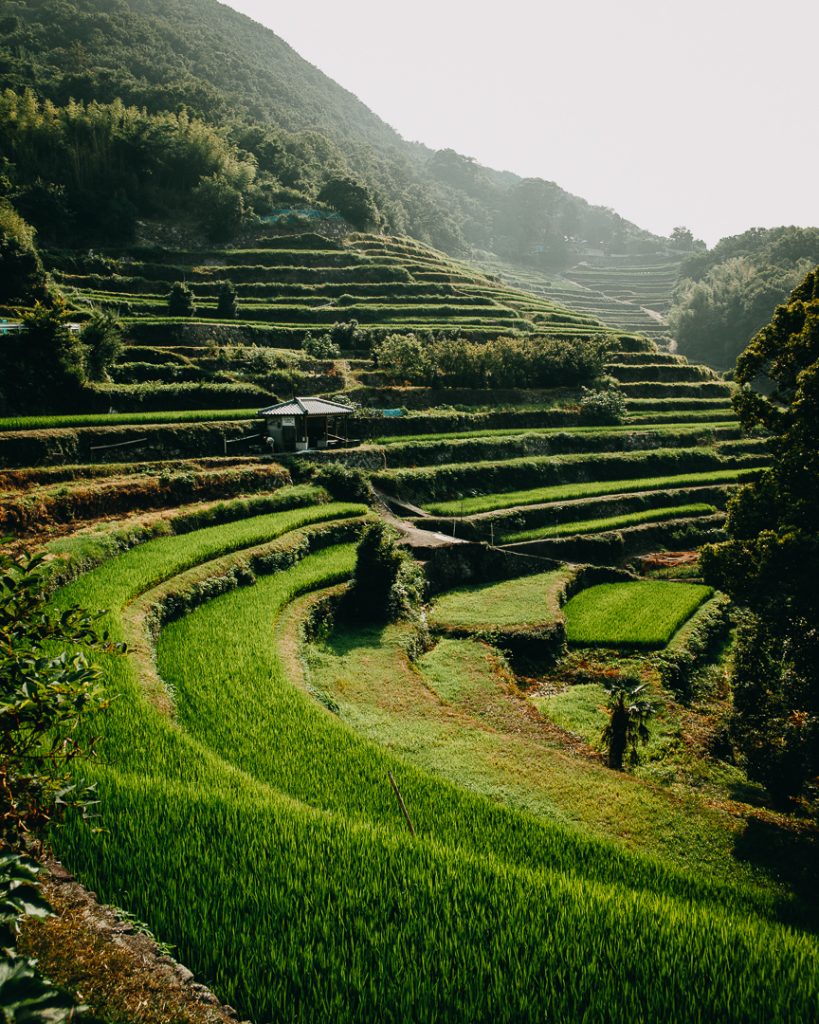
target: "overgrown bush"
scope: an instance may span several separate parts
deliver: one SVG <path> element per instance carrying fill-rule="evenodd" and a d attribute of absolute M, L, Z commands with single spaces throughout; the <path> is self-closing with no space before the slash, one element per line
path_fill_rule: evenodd
<path fill-rule="evenodd" d="M 580 401 L 580 419 L 583 424 L 608 425 L 618 424 L 624 421 L 626 413 L 626 403 L 622 392 L 616 389 L 594 390 L 583 388 L 583 394 Z"/>
<path fill-rule="evenodd" d="M 172 286 L 167 298 L 167 307 L 169 316 L 174 317 L 192 317 L 195 313 L 195 306 L 193 293 L 189 285 L 184 282 L 177 281 Z"/>
<path fill-rule="evenodd" d="M 362 469 L 337 462 L 329 462 L 320 466 L 314 477 L 315 482 L 324 487 L 335 500 L 344 501 L 358 501 L 366 503 L 372 500 L 373 494 L 368 475 Z"/>
<path fill-rule="evenodd" d="M 367 336 L 365 332 L 361 331 L 357 320 L 352 319 L 348 321 L 334 323 L 329 332 L 330 341 L 341 349 L 350 350 L 366 346 Z"/>
<path fill-rule="evenodd" d="M 308 331 L 302 340 L 302 350 L 309 356 L 313 358 L 325 360 L 338 358 L 340 354 L 339 346 L 328 333 L 314 336 Z"/>
<path fill-rule="evenodd" d="M 373 355 L 389 382 L 429 386 L 478 388 L 569 387 L 590 383 L 602 375 L 608 340 L 498 337 L 484 342 L 471 341 L 460 337 L 423 338 L 415 334 L 390 334 L 374 347 Z"/>
<path fill-rule="evenodd" d="M 418 615 L 426 586 L 422 568 L 409 554 L 398 546 L 396 531 L 379 520 L 366 527 L 359 542 L 352 584 L 345 602 L 345 612 L 360 622 L 389 622 Z"/>
<path fill-rule="evenodd" d="M 84 652 L 69 649 L 80 644 L 114 651 L 123 649 L 97 634 L 93 619 L 76 606 L 60 613 L 51 611 L 39 572 L 42 557 L 0 558 L 0 766 L 0 839 L 13 849 L 42 838 L 47 827 L 60 820 L 67 809 L 74 808 L 85 814 L 93 802 L 91 789 L 78 784 L 72 772 L 72 761 L 93 756 L 95 740 L 84 736 L 81 727 L 87 718 L 108 706 L 101 687 L 99 670 L 89 665 Z"/>
<path fill-rule="evenodd" d="M 233 319 L 237 317 L 238 311 L 236 291 L 235 287 L 231 281 L 226 280 L 221 283 L 217 298 L 216 315 L 221 318 L 226 319 Z"/>
<path fill-rule="evenodd" d="M 682 699 L 690 699 L 693 695 L 694 675 L 724 639 L 730 627 L 730 600 L 724 595 L 717 595 L 699 609 L 677 634 L 664 652 L 659 656 L 658 665 L 663 685 L 672 690 Z"/>

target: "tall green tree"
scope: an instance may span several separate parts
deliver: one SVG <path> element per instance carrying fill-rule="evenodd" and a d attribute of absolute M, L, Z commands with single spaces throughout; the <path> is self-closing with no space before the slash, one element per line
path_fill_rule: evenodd
<path fill-rule="evenodd" d="M 95 308 L 80 333 L 80 342 L 84 348 L 85 378 L 90 381 L 103 381 L 109 379 L 109 370 L 123 351 L 123 331 L 121 322 L 111 311 Z"/>
<path fill-rule="evenodd" d="M 729 540 L 703 549 L 702 564 L 706 580 L 729 594 L 748 613 L 739 634 L 733 672 L 733 737 L 751 776 L 766 785 L 774 798 L 783 803 L 819 782 L 819 516 L 819 267 L 794 290 L 787 303 L 778 307 L 770 323 L 759 332 L 737 362 L 736 379 L 741 388 L 734 402 L 744 428 L 767 431 L 774 459 L 757 481 L 742 488 L 730 503 L 726 528 Z"/>
<path fill-rule="evenodd" d="M 63 298 L 56 298 L 48 305 L 38 302 L 22 315 L 22 329 L 5 339 L 0 356 L 0 385 L 2 404 L 11 412 L 45 412 L 69 409 L 79 401 L 85 379 L 85 350 L 78 333 L 69 327 L 69 313 Z"/>
<path fill-rule="evenodd" d="M 175 282 L 172 286 L 167 298 L 168 310 L 169 315 L 173 317 L 192 317 L 195 313 L 195 307 L 194 296 L 192 290 L 188 284 L 184 282 Z"/>
<path fill-rule="evenodd" d="M 318 196 L 319 201 L 327 204 L 339 213 L 354 227 L 362 231 L 379 225 L 379 216 L 372 194 L 366 185 L 350 177 L 337 177 L 329 180 L 323 187 Z"/>
<path fill-rule="evenodd" d="M 0 200 L 0 302 L 28 304 L 31 300 L 44 299 L 46 292 L 47 277 L 35 243 L 35 234 L 33 229 L 14 209 L 9 202 Z"/>

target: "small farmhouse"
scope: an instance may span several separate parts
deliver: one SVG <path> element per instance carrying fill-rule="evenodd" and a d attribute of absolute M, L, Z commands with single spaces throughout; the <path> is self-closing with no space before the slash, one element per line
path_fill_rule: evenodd
<path fill-rule="evenodd" d="M 321 398 L 307 397 L 294 397 L 289 400 L 275 404 L 259 411 L 258 415 L 266 421 L 266 436 L 273 452 L 294 452 L 347 446 L 348 442 L 348 418 L 354 410 L 346 405 Z"/>

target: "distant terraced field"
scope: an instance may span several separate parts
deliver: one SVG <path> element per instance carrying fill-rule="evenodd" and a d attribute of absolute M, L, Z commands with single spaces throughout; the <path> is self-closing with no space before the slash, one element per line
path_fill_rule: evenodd
<path fill-rule="evenodd" d="M 566 307 L 581 315 L 593 317 L 622 333 L 638 333 L 655 340 L 668 339 L 669 329 L 664 318 L 670 304 L 672 293 L 678 279 L 681 259 L 674 255 L 658 253 L 638 256 L 586 256 L 583 260 L 560 275 L 549 275 L 534 268 L 488 258 L 477 261 L 480 267 L 508 284 L 525 290 Z"/>

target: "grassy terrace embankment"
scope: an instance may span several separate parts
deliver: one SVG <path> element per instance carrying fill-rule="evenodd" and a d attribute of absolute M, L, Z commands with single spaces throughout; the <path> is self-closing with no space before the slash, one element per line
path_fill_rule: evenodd
<path fill-rule="evenodd" d="M 52 253 L 51 266 L 59 285 L 79 307 L 86 303 L 104 304 L 119 310 L 126 322 L 139 329 L 139 336 L 161 342 L 185 327 L 186 320 L 169 316 L 165 298 L 172 282 L 183 279 L 191 285 L 198 307 L 193 322 L 205 324 L 222 320 L 215 310 L 220 281 L 230 280 L 237 290 L 238 312 L 230 326 L 247 328 L 247 337 L 264 337 L 265 343 L 297 348 L 304 335 L 353 318 L 366 328 L 453 330 L 479 338 L 530 330 L 546 335 L 598 334 L 607 330 L 596 318 L 573 313 L 556 303 L 492 281 L 475 270 L 419 243 L 380 236 L 354 235 L 341 243 L 315 236 L 295 237 L 286 249 L 275 239 L 257 241 L 255 248 L 193 251 L 143 250 L 86 258 L 74 253 Z"/>

